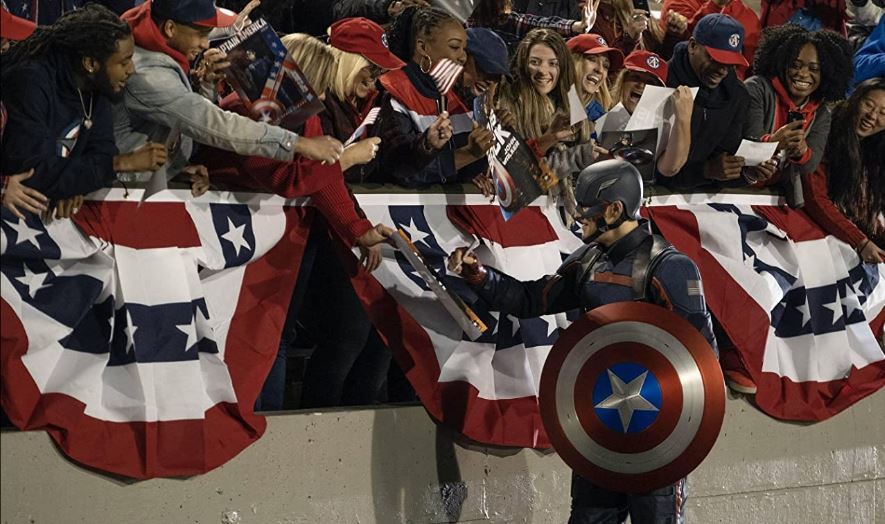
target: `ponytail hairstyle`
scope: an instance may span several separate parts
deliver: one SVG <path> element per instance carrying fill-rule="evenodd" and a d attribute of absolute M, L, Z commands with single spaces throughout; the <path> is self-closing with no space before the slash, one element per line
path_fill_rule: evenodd
<path fill-rule="evenodd" d="M 414 55 L 416 40 L 420 37 L 428 38 L 434 30 L 448 23 L 459 23 L 457 19 L 447 12 L 438 8 L 423 8 L 411 6 L 407 8 L 395 17 L 387 33 L 389 51 L 405 62 L 411 62 Z"/>
<path fill-rule="evenodd" d="M 51 25 L 38 27 L 32 35 L 25 40 L 14 43 L 7 53 L 2 56 L 2 63 L 4 72 L 19 64 L 42 57 L 50 53 L 59 53 L 66 57 L 73 70 L 82 71 L 84 58 L 89 57 L 103 64 L 118 50 L 118 41 L 131 36 L 131 27 L 109 9 L 99 4 L 90 3 L 81 8 L 67 12 L 60 17 Z"/>
<path fill-rule="evenodd" d="M 848 99 L 838 104 L 834 111 L 825 156 L 828 167 L 828 193 L 831 199 L 844 214 L 869 236 L 875 231 L 879 213 L 885 212 L 885 132 L 881 131 L 861 140 L 856 133 L 860 107 L 867 94 L 877 90 L 885 91 L 885 78 L 875 77 L 859 84 Z"/>

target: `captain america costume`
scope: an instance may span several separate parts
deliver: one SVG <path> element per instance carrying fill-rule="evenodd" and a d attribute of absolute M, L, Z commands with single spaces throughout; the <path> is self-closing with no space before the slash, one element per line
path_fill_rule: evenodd
<path fill-rule="evenodd" d="M 521 318 L 568 311 L 577 309 L 588 311 L 606 304 L 639 300 L 666 307 L 689 321 L 704 336 L 718 356 L 718 351 L 710 316 L 705 304 L 700 274 L 694 262 L 671 246 L 661 237 L 652 233 L 648 222 L 640 221 L 636 227 L 607 246 L 597 243 L 587 243 L 566 259 L 556 273 L 533 281 L 522 282 L 491 267 L 465 264 L 462 275 L 477 295 L 494 309 Z M 660 489 L 640 494 L 617 493 L 600 487 L 572 472 L 572 513 L 569 524 L 604 524 L 624 522 L 629 513 L 634 524 L 668 524 L 682 522 L 684 518 L 685 479 Z M 641 185 L 638 198 L 627 198 L 633 204 L 625 204 L 625 216 L 636 221 L 641 197 Z M 616 198 L 597 198 L 611 185 L 598 182 L 592 193 L 603 205 L 610 205 Z M 589 206 L 588 202 L 581 202 L 581 179 L 577 193 L 580 205 Z M 580 178 L 585 178 L 592 167 L 585 169 Z M 630 171 L 639 186 L 639 175 Z M 608 170 L 608 176 L 615 172 Z"/>

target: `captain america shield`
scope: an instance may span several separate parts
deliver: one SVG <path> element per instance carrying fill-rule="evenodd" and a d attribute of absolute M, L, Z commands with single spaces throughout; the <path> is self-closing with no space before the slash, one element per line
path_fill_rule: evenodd
<path fill-rule="evenodd" d="M 724 419 L 725 397 L 724 379 L 714 351 L 694 326 L 678 315 L 662 307 L 642 302 L 622 302 L 602 306 L 583 315 L 559 337 L 546 360 L 541 377 L 539 399 L 543 423 L 554 448 L 575 472 L 601 487 L 620 492 L 633 493 L 647 492 L 676 482 L 698 466 L 713 447 Z"/>

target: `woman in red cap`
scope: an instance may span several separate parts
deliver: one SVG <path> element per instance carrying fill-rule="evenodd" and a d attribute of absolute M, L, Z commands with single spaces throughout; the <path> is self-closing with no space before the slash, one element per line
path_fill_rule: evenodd
<path fill-rule="evenodd" d="M 387 38 L 384 29 L 379 25 L 365 18 L 347 18 L 332 24 L 330 31 L 330 44 L 338 63 L 336 74 L 324 101 L 325 111 L 319 115 L 325 131 L 341 141 L 347 141 L 359 127 L 371 109 L 380 103 L 377 88 L 377 80 L 384 72 L 401 69 L 406 64 L 389 51 L 385 43 Z M 356 142 L 345 149 L 341 158 L 345 179 L 351 183 L 360 183 L 376 178 L 377 162 L 374 157 L 381 139 L 372 137 Z M 364 131 L 366 135 L 371 135 L 372 127 Z M 356 165 L 348 166 L 352 162 Z"/>
<path fill-rule="evenodd" d="M 634 51 L 625 58 L 624 68 L 617 77 L 613 90 L 614 99 L 618 103 L 597 124 L 598 132 L 623 131 L 641 98 L 647 84 L 665 87 L 668 73 L 668 64 L 657 54 L 647 51 Z M 691 120 L 693 108 L 693 95 L 687 86 L 678 86 L 669 99 L 675 115 L 674 125 L 670 128 L 665 150 L 657 152 L 657 172 L 666 177 L 673 177 L 687 161 L 691 142 Z"/>
<path fill-rule="evenodd" d="M 613 103 L 609 87 L 609 74 L 619 71 L 623 66 L 624 57 L 621 51 L 608 46 L 607 42 L 602 36 L 592 33 L 588 33 L 568 39 L 567 46 L 571 52 L 577 75 L 577 90 L 589 119 L 595 122 L 612 107 Z"/>

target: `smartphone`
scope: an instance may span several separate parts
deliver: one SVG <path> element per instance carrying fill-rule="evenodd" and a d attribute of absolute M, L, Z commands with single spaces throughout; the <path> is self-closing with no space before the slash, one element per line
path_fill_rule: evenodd
<path fill-rule="evenodd" d="M 804 121 L 804 116 L 801 112 L 795 111 L 789 111 L 788 114 L 788 123 L 792 123 L 798 121 Z"/>
<path fill-rule="evenodd" d="M 633 0 L 633 4 L 634 10 L 639 10 L 647 12 L 645 13 L 650 13 L 649 3 L 648 0 Z"/>

